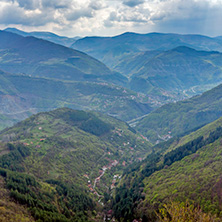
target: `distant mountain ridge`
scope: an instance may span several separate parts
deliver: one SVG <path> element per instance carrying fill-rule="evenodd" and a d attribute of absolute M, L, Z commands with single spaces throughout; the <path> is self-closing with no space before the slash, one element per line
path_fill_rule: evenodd
<path fill-rule="evenodd" d="M 10 32 L 0 31 L 0 48 L 1 50 L 0 55 L 1 59 L 0 64 L 0 69 L 13 73 L 22 73 L 33 76 L 67 80 L 98 81 L 105 81 L 123 84 L 128 80 L 121 75 L 112 71 L 102 63 L 95 59 L 83 53 L 57 44 L 44 40 L 33 37 L 23 37 Z"/>
<path fill-rule="evenodd" d="M 222 82 L 222 53 L 214 51 L 198 51 L 194 49 L 184 46 L 179 46 L 179 47 L 166 51 L 161 52 L 159 51 L 153 51 L 142 53 L 137 55 L 132 58 L 128 58 L 120 63 L 117 70 L 125 74 L 131 74 L 131 89 L 135 90 L 135 87 L 138 91 L 140 87 L 136 85 L 139 79 L 144 82 L 147 86 L 142 89 L 144 93 L 152 87 L 157 87 L 162 88 L 169 91 L 178 91 L 189 90 L 193 87 L 198 86 L 203 86 L 211 84 L 217 84 Z"/>
<path fill-rule="evenodd" d="M 82 37 L 77 37 L 69 38 L 64 36 L 60 36 L 50 32 L 40 32 L 36 31 L 32 32 L 25 32 L 21 30 L 14 28 L 7 28 L 3 30 L 9 32 L 11 32 L 25 37 L 29 36 L 32 36 L 38 38 L 39 38 L 53 42 L 57 44 L 63 45 L 67 47 L 69 47 L 77 40 L 81 38 Z"/>
<path fill-rule="evenodd" d="M 219 38 L 213 38 L 201 35 L 185 35 L 175 34 L 153 33 L 144 34 L 132 33 L 128 32 L 117 36 L 111 37 L 87 37 L 77 40 L 72 46 L 72 48 L 80 50 L 98 59 L 103 62 L 110 67 L 118 66 L 118 61 L 120 61 L 126 57 L 127 55 L 131 55 L 140 52 L 148 51 L 153 50 L 169 50 L 179 46 L 185 46 L 193 48 L 197 50 L 214 51 L 222 51 L 222 40 Z"/>
<path fill-rule="evenodd" d="M 107 82 L 125 86 L 135 91 L 154 96 L 162 96 L 177 100 L 200 93 L 215 86 L 222 81 L 221 76 L 221 65 L 220 60 L 221 54 L 215 51 L 208 53 L 212 50 L 222 51 L 222 41 L 217 38 L 211 38 L 206 36 L 153 33 L 144 34 L 130 33 L 125 33 L 121 35 L 113 37 L 87 37 L 79 40 L 74 44 L 78 49 L 90 54 L 90 52 L 95 53 L 95 57 L 103 61 L 103 58 L 112 63 L 111 67 L 117 71 L 112 71 L 106 66 L 98 61 L 79 52 L 66 48 L 32 37 L 20 38 L 8 34 L 6 43 L 2 34 L 2 42 L 0 45 L 4 49 L 0 54 L 2 57 L 2 62 L 0 62 L 0 69 L 13 73 L 23 73 L 34 76 L 58 79 L 81 81 Z M 10 48 L 10 53 L 7 52 L 8 48 Z"/>
<path fill-rule="evenodd" d="M 89 54 L 103 62 L 109 67 L 130 78 L 129 89 L 147 94 L 162 94 L 161 90 L 166 91 L 165 95 L 174 92 L 191 96 L 205 91 L 217 85 L 222 82 L 221 60 L 222 44 L 222 40 L 217 37 L 213 38 L 200 35 L 185 35 L 175 34 L 153 33 L 144 34 L 132 33 L 124 33 L 120 35 L 112 37 L 88 37 L 80 39 L 74 43 L 72 47 Z"/>

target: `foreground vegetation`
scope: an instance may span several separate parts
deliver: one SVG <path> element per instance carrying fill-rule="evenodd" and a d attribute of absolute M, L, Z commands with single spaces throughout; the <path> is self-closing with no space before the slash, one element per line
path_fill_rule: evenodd
<path fill-rule="evenodd" d="M 45 182 L 39 182 L 33 177 L 26 174 L 22 174 L 17 172 L 14 172 L 0 168 L 0 174 L 5 180 L 6 186 L 9 191 L 10 189 L 10 197 L 20 204 L 26 206 L 35 220 L 46 222 L 61 221 L 67 222 L 70 221 L 88 221 L 89 216 L 87 211 L 92 211 L 95 207 L 92 200 L 82 188 L 67 184 L 63 183 L 60 181 L 53 180 Z"/>
<path fill-rule="evenodd" d="M 210 215 L 212 214 L 207 214 L 202 211 L 199 207 L 195 207 L 194 205 L 190 205 L 189 203 L 181 203 L 181 204 L 174 202 L 172 202 L 168 204 L 164 204 L 164 207 L 159 210 L 159 213 L 157 213 L 158 218 L 160 222 L 179 222 L 177 221 L 184 222 L 192 222 L 196 221 L 207 222 L 213 222 L 220 221 L 220 219 L 215 216 Z"/>

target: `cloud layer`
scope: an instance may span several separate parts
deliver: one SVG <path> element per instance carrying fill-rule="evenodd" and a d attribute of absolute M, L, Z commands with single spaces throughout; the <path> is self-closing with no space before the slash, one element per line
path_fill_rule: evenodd
<path fill-rule="evenodd" d="M 222 35 L 222 30 L 219 28 L 222 21 L 222 0 L 52 0 L 0 0 L 0 28 L 4 28 L 8 26 L 21 28 L 27 31 L 38 30 L 46 30 L 65 35 L 74 36 L 78 35 L 82 36 L 87 35 L 113 35 L 128 31 L 140 32 L 145 33 L 153 31 L 162 32 L 195 33 L 210 35 Z"/>

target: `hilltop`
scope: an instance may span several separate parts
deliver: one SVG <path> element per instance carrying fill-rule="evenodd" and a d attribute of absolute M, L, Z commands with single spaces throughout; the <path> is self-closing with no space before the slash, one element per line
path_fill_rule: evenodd
<path fill-rule="evenodd" d="M 171 97 L 175 97 L 179 100 L 183 95 L 184 97 L 196 95 L 212 88 L 222 82 L 221 62 L 222 42 L 219 38 L 212 38 L 200 35 L 184 35 L 174 34 L 152 33 L 145 34 L 131 33 L 125 33 L 121 35 L 112 37 L 88 37 L 77 40 L 72 47 L 82 51 L 98 59 L 114 70 L 128 77 L 129 81 L 128 88 L 138 92 L 144 93 L 148 95 L 163 95 Z"/>
<path fill-rule="evenodd" d="M 208 85 L 215 86 L 222 81 L 221 62 L 222 58 L 222 54 L 218 52 L 197 51 L 197 50 L 184 46 L 180 46 L 171 50 L 165 51 L 148 51 L 126 59 L 121 62 L 116 69 L 126 75 L 131 75 L 130 86 L 132 90 L 140 91 L 145 93 L 149 92 L 153 88 L 158 88 L 173 92 L 180 92 L 186 94 L 198 93 L 198 88 L 205 91 Z M 139 87 L 143 81 L 143 88 Z"/>

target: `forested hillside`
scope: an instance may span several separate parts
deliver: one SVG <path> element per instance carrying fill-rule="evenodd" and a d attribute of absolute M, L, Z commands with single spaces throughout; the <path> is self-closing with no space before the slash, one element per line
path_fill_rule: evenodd
<path fill-rule="evenodd" d="M 165 211 L 171 207 L 170 202 L 174 203 L 174 213 L 172 212 L 171 216 L 175 216 L 177 207 L 182 203 L 189 203 L 195 206 L 199 205 L 202 211 L 215 216 L 205 221 L 220 221 L 222 216 L 221 199 L 221 160 L 222 118 L 184 137 L 172 139 L 165 143 L 154 146 L 154 152 L 145 159 L 142 164 L 138 164 L 125 171 L 125 176 L 118 189 L 113 202 L 114 215 L 119 219 L 124 217 L 124 221 L 131 220 L 138 217 L 143 219 L 143 221 L 156 221 L 157 216 L 154 212 L 161 209 L 165 203 L 168 206 Z"/>
<path fill-rule="evenodd" d="M 201 35 L 188 35 L 155 33 L 141 34 L 129 32 L 113 37 L 88 37 L 77 39 L 59 36 L 49 32 L 25 32 L 15 29 L 0 30 L 0 187 L 0 221 L 18 222 L 22 221 L 51 222 L 99 222 L 103 221 L 134 222 L 218 222 L 222 220 L 222 87 L 222 44 L 221 37 L 209 37 Z M 89 4 L 93 13 L 103 5 Z M 125 0 L 123 4 L 131 8 L 133 3 Z M 72 44 L 72 48 L 65 47 Z"/>
<path fill-rule="evenodd" d="M 175 103 L 171 103 L 163 106 L 153 112 L 144 118 L 140 120 L 136 123 L 136 129 L 141 132 L 154 142 L 158 140 L 166 140 L 173 136 L 179 135 L 194 129 L 200 127 L 217 119 L 222 116 L 221 104 L 222 102 L 222 85 L 219 85 L 211 90 L 206 92 L 201 95 L 193 97 L 189 99 Z"/>
<path fill-rule="evenodd" d="M 29 214 L 37 220 L 44 221 L 85 221 L 101 216 L 99 213 L 102 207 L 99 201 L 103 201 L 105 193 L 116 186 L 117 179 L 119 180 L 123 171 L 126 167 L 134 162 L 138 162 L 145 158 L 151 151 L 151 144 L 139 134 L 123 122 L 99 113 L 79 111 L 64 108 L 53 111 L 37 114 L 15 125 L 14 127 L 3 130 L 0 135 L 1 142 L 0 149 L 0 173 L 3 178 L 7 188 L 10 192 L 10 197 L 29 209 Z M 113 182 L 114 175 L 118 175 L 118 178 Z"/>
<path fill-rule="evenodd" d="M 142 53 L 132 58 L 128 58 L 120 64 L 118 66 L 118 70 L 127 75 L 131 75 L 131 79 L 130 83 L 131 89 L 147 93 L 153 88 L 160 88 L 172 92 L 183 92 L 191 95 L 196 93 L 205 91 L 210 85 L 215 86 L 222 82 L 222 74 L 221 70 L 222 64 L 221 62 L 222 58 L 222 54 L 218 52 L 197 51 L 188 47 L 181 46 L 168 51 L 154 51 Z M 140 90 L 140 82 L 143 82 L 144 87 Z"/>

